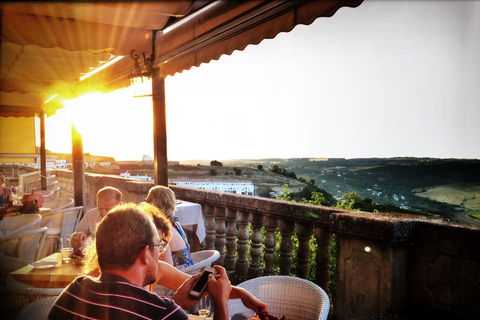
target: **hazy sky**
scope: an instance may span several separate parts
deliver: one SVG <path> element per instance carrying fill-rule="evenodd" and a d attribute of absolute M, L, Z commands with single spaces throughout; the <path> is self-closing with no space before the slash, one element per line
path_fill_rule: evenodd
<path fill-rule="evenodd" d="M 480 1 L 366 1 L 357 8 L 342 8 L 331 18 L 319 18 L 309 26 L 297 26 L 294 30 L 227 56 L 166 79 L 168 156 L 170 160 L 289 157 L 385 157 L 406 156 L 452 158 L 480 158 Z M 117 102 L 115 109 L 120 118 L 108 121 L 102 116 L 90 120 L 84 138 L 84 151 L 99 155 L 112 155 L 118 160 L 141 158 L 142 154 L 153 154 L 151 107 L 149 99 L 124 99 L 126 113 Z M 47 120 L 47 149 L 66 152 L 72 151 L 51 128 L 60 130 L 61 124 L 53 124 L 55 116 Z M 117 143 L 104 143 L 113 140 Z"/>

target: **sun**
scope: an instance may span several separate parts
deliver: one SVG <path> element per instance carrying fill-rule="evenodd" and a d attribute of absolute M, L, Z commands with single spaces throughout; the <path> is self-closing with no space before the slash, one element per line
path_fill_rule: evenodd
<path fill-rule="evenodd" d="M 94 155 L 110 156 L 118 160 L 130 160 L 141 159 L 144 154 L 153 154 L 153 148 L 152 101 L 151 97 L 134 98 L 129 87 L 108 93 L 95 93 L 87 94 L 71 100 L 63 101 L 65 108 L 58 110 L 57 114 L 46 120 L 46 146 L 50 151 L 71 153 L 72 148 L 71 135 L 71 129 L 72 123 L 82 135 L 84 152 Z"/>

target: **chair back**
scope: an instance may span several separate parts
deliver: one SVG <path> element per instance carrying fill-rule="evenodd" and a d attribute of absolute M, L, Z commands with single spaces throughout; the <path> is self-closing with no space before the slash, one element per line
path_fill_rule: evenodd
<path fill-rule="evenodd" d="M 5 319 L 14 319 L 16 314 L 16 319 L 34 319 L 29 317 L 23 316 L 22 308 L 38 300 L 51 297 L 56 299 L 62 292 L 65 289 L 41 288 L 11 288 L 13 287 L 0 286 L 0 310 Z M 47 319 L 46 315 L 41 319 Z M 52 301 L 51 307 L 54 301 Z"/>
<path fill-rule="evenodd" d="M 43 248 L 46 235 L 48 228 L 44 227 L 39 229 L 25 231 L 13 234 L 13 235 L 0 239 L 0 252 L 3 252 L 7 255 L 13 256 L 17 258 L 22 259 L 33 262 L 39 259 Z"/>
<path fill-rule="evenodd" d="M 308 320 L 326 320 L 328 316 L 330 307 L 330 302 L 328 296 L 322 288 L 310 281 L 299 278 L 287 276 L 265 276 L 251 279 L 237 285 L 243 288 L 262 301 L 267 304 L 269 314 L 279 317 L 285 315 L 285 319 Z M 254 316 L 254 312 L 243 305 L 240 299 L 235 299 L 228 302 L 229 317 L 232 317 L 237 314 L 250 318 Z"/>
<path fill-rule="evenodd" d="M 44 197 L 46 202 L 49 202 L 54 200 L 53 198 L 54 194 L 53 190 L 35 190 L 35 193 L 38 194 L 42 194 Z"/>
<path fill-rule="evenodd" d="M 215 261 L 219 258 L 220 254 L 217 250 L 205 250 L 191 253 L 191 257 L 194 263 L 193 265 L 186 267 L 182 265 L 176 266 L 176 268 L 187 274 L 194 275 L 201 272 L 205 266 L 209 266 Z"/>
<path fill-rule="evenodd" d="M 11 235 L 19 232 L 36 229 L 38 228 L 42 220 L 42 216 L 38 214 L 23 214 L 5 218 L 0 221 L 0 232 L 3 237 Z"/>
<path fill-rule="evenodd" d="M 63 209 L 63 218 L 62 222 L 61 231 L 62 242 L 63 244 L 66 240 L 68 238 L 74 233 L 79 222 L 82 216 L 83 210 L 83 206 L 76 206 L 78 207 L 66 208 L 68 209 Z"/>
<path fill-rule="evenodd" d="M 61 210 L 67 208 L 73 207 L 74 205 L 74 199 L 70 198 L 60 198 L 55 200 L 46 202 L 43 205 L 43 207 L 52 209 L 52 212 Z"/>

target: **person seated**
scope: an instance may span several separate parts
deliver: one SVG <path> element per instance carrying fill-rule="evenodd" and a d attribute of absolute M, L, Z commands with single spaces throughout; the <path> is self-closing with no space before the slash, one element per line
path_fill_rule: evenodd
<path fill-rule="evenodd" d="M 9 202 L 10 195 L 12 191 L 12 190 L 4 185 L 4 184 L 6 181 L 6 179 L 4 175 L 0 173 L 0 205 L 7 205 Z"/>
<path fill-rule="evenodd" d="M 164 261 L 160 260 L 158 266 L 156 282 L 149 285 L 151 292 L 154 285 L 157 284 L 175 291 L 179 290 L 182 284 L 194 276 L 185 273 Z M 138 208 L 149 217 L 153 222 L 159 234 L 163 234 L 163 239 L 168 243 L 171 238 L 171 225 L 169 220 L 159 209 L 152 205 L 145 203 Z M 266 310 L 267 305 L 243 288 L 235 286 L 231 286 L 229 299 L 241 299 L 242 303 L 248 308 L 259 314 L 262 310 Z M 98 259 L 94 242 L 86 249 L 87 260 L 84 266 L 83 270 L 85 274 L 98 275 Z M 166 245 L 160 254 L 166 254 Z M 190 308 L 187 306 L 181 306 L 185 309 Z"/>
<path fill-rule="evenodd" d="M 113 187 L 108 186 L 98 190 L 96 197 L 97 207 L 90 210 L 86 213 L 78 225 L 75 232 L 71 235 L 70 243 L 73 248 L 78 248 L 85 249 L 85 241 L 90 237 L 95 239 L 95 232 L 97 224 L 104 218 L 111 209 L 122 202 L 122 195 L 121 191 Z"/>
<path fill-rule="evenodd" d="M 89 276 L 81 276 L 76 278 L 60 295 L 51 308 L 48 319 L 76 319 L 80 318 L 97 319 L 129 319 L 135 318 L 162 319 L 190 319 L 182 308 L 189 308 L 197 303 L 198 299 L 191 296 L 189 292 L 200 275 L 193 276 L 182 285 L 171 299 L 159 296 L 143 288 L 156 281 L 160 253 L 166 245 L 163 233 L 159 234 L 151 219 L 141 211 L 139 206 L 134 204 L 121 204 L 112 209 L 97 226 L 95 244 L 100 270 L 100 276 L 96 278 Z M 208 281 L 208 295 L 214 300 L 214 319 L 228 319 L 227 297 L 230 295 L 231 285 L 224 268 L 216 265 L 217 276 L 210 275 Z"/>
<path fill-rule="evenodd" d="M 172 239 L 164 254 L 162 256 L 162 260 L 176 266 L 182 265 L 186 267 L 193 265 L 193 261 L 191 258 L 190 246 L 185 233 L 179 222 L 177 217 L 175 216 L 176 204 L 176 200 L 174 192 L 170 188 L 163 186 L 154 186 L 149 191 L 146 199 L 146 203 L 150 203 L 157 207 L 160 211 L 164 213 L 171 222 Z"/>

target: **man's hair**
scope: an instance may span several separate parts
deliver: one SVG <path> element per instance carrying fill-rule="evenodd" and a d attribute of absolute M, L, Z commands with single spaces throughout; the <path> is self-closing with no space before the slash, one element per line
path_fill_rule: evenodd
<path fill-rule="evenodd" d="M 153 231 L 150 220 L 140 209 L 138 205 L 131 203 L 118 205 L 113 209 L 102 220 L 97 227 L 95 240 L 99 266 L 102 272 L 108 270 L 115 269 L 128 270 L 135 262 L 138 256 L 138 252 L 145 246 L 152 243 L 153 239 Z"/>
<path fill-rule="evenodd" d="M 147 197 L 145 202 L 155 205 L 161 211 L 169 217 L 174 215 L 176 207 L 176 200 L 174 192 L 170 188 L 163 186 L 155 186 L 150 189 Z"/>
<path fill-rule="evenodd" d="M 119 204 L 122 200 L 122 194 L 120 190 L 114 187 L 113 187 L 108 186 L 103 188 L 98 191 L 96 196 L 97 198 L 97 205 L 98 203 L 98 199 L 101 198 L 107 200 L 113 199 L 115 198 Z"/>
<path fill-rule="evenodd" d="M 160 230 L 163 234 L 163 239 L 169 243 L 171 239 L 171 223 L 167 216 L 156 207 L 153 205 L 148 203 L 144 203 L 140 205 L 140 210 L 146 214 L 153 222 L 158 230 Z"/>

